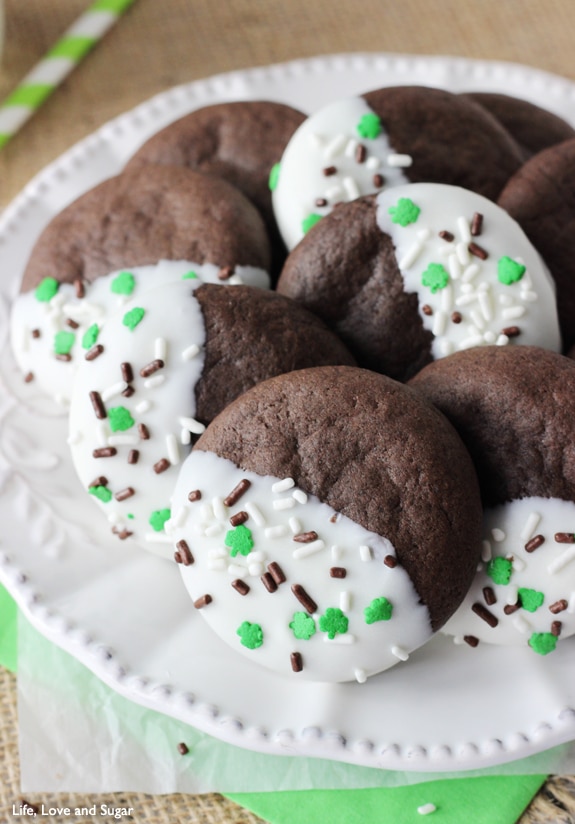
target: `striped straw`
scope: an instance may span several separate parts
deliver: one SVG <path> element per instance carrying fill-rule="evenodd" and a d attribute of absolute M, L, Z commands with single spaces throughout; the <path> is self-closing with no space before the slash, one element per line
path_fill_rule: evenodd
<path fill-rule="evenodd" d="M 0 149 L 9 141 L 117 21 L 134 0 L 96 0 L 67 30 L 42 59 L 22 80 L 16 88 L 0 105 Z"/>

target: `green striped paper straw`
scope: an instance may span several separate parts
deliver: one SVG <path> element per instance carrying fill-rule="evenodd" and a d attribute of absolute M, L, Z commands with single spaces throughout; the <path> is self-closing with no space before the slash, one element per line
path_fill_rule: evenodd
<path fill-rule="evenodd" d="M 22 80 L 18 85 L 0 105 L 0 149 L 8 142 L 117 21 L 123 13 L 136 0 L 96 0 L 66 31 L 42 59 Z"/>

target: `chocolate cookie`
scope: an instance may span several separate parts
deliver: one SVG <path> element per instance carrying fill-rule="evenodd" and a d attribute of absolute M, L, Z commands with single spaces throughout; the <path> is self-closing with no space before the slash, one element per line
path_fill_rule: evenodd
<path fill-rule="evenodd" d="M 475 646 L 479 639 L 494 643 L 527 645 L 540 655 L 554 651 L 558 639 L 575 633 L 575 422 L 569 406 L 575 392 L 575 362 L 563 356 L 534 347 L 492 348 L 461 352 L 424 368 L 410 385 L 438 407 L 458 430 L 475 463 L 486 508 L 484 519 L 483 562 L 461 608 L 444 630 Z"/>
<path fill-rule="evenodd" d="M 81 196 L 52 219 L 36 243 L 24 273 L 21 291 L 31 291 L 48 276 L 60 282 L 90 281 L 121 268 L 155 263 L 162 259 L 191 261 L 198 265 L 207 262 L 224 268 L 247 265 L 269 270 L 269 244 L 263 222 L 255 207 L 234 187 L 225 181 L 186 169 L 149 165 L 144 168 L 131 170 L 105 181 Z"/>
<path fill-rule="evenodd" d="M 313 224 L 332 209 L 334 204 L 410 182 L 435 182 L 460 186 L 495 200 L 509 178 L 520 166 L 523 160 L 521 151 L 513 139 L 497 120 L 484 109 L 461 96 L 437 89 L 401 86 L 382 89 L 331 103 L 308 118 L 297 130 L 288 144 L 274 178 L 273 201 L 277 222 L 288 249 L 293 248 Z"/>
<path fill-rule="evenodd" d="M 571 138 L 575 137 L 575 131 L 572 126 L 559 116 L 526 100 L 504 94 L 489 92 L 470 92 L 462 96 L 480 105 L 496 118 L 501 124 L 512 136 L 523 151 L 525 159 L 545 149 Z"/>
<path fill-rule="evenodd" d="M 228 406 L 203 433 L 181 470 L 174 496 L 176 558 L 195 603 L 211 626 L 238 650 L 284 674 L 303 673 L 303 677 L 328 681 L 362 680 L 406 658 L 445 622 L 465 595 L 477 563 L 480 508 L 475 476 L 468 456 L 455 432 L 439 413 L 407 387 L 369 371 L 347 367 L 321 367 L 292 372 L 257 385 Z"/>
<path fill-rule="evenodd" d="M 135 154 L 127 166 L 128 170 L 142 163 L 183 166 L 221 177 L 236 186 L 261 212 L 270 235 L 275 261 L 274 271 L 279 271 L 285 252 L 275 223 L 269 186 L 270 171 L 280 158 L 290 137 L 305 118 L 304 114 L 288 105 L 266 101 L 235 101 L 203 107 L 175 121 L 150 138 Z"/>
<path fill-rule="evenodd" d="M 556 283 L 559 317 L 565 350 L 575 344 L 575 267 L 575 139 L 572 139 L 541 152 L 528 161 L 510 180 L 497 201 L 522 227 L 547 264 Z"/>
<path fill-rule="evenodd" d="M 232 400 L 258 382 L 290 370 L 314 365 L 354 363 L 343 344 L 317 319 L 300 306 L 279 295 L 246 285 L 228 286 L 205 283 L 197 276 L 168 282 L 163 287 L 145 290 L 93 332 L 86 355 L 78 362 L 70 410 L 70 441 L 73 460 L 82 484 L 100 504 L 120 538 L 133 537 L 147 548 L 162 552 L 168 547 L 164 524 L 169 517 L 170 500 L 179 465 L 194 438 Z"/>
<path fill-rule="evenodd" d="M 453 186 L 420 183 L 394 188 L 341 205 L 315 225 L 287 258 L 277 288 L 319 315 L 347 344 L 360 365 L 404 381 L 427 363 L 458 350 L 496 343 L 503 346 L 516 343 L 537 344 L 557 351 L 561 347 L 553 282 L 541 259 L 519 226 L 496 204 L 475 193 Z"/>

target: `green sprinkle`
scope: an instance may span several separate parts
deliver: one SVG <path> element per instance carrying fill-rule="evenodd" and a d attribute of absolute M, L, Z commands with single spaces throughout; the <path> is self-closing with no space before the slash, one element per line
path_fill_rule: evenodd
<path fill-rule="evenodd" d="M 99 334 L 99 329 L 98 324 L 94 323 L 86 330 L 82 338 L 81 344 L 84 349 L 90 349 L 97 341 Z"/>
<path fill-rule="evenodd" d="M 125 313 L 122 323 L 131 330 L 133 331 L 138 325 L 142 320 L 145 314 L 145 310 L 142 308 L 136 307 Z"/>
<path fill-rule="evenodd" d="M 123 295 L 131 295 L 135 287 L 135 276 L 130 271 L 122 271 L 112 281 L 110 287 L 112 293 Z"/>
<path fill-rule="evenodd" d="M 316 633 L 316 627 L 314 619 L 309 615 L 302 611 L 294 613 L 292 622 L 290 622 L 289 626 L 292 630 L 295 638 L 303 640 L 308 640 Z"/>
<path fill-rule="evenodd" d="M 508 559 L 501 557 L 495 557 L 488 562 L 486 569 L 486 573 L 496 584 L 507 585 L 510 580 L 512 572 L 512 562 Z"/>
<path fill-rule="evenodd" d="M 89 493 L 104 503 L 108 503 L 112 498 L 112 492 L 108 488 L 104 486 L 99 485 L 89 487 Z"/>
<path fill-rule="evenodd" d="M 338 633 L 343 634 L 347 632 L 349 622 L 348 619 L 339 608 L 333 608 L 329 607 L 326 611 L 324 615 L 320 617 L 319 623 L 319 627 L 322 632 L 326 632 L 330 640 L 333 640 Z"/>
<path fill-rule="evenodd" d="M 519 263 L 508 256 L 504 256 L 498 260 L 498 280 L 505 285 L 510 285 L 520 280 L 523 276 L 526 270 L 524 265 Z"/>
<path fill-rule="evenodd" d="M 114 432 L 121 431 L 125 431 L 131 428 L 136 423 L 128 409 L 122 406 L 110 408 L 108 411 L 108 416 L 111 430 Z"/>
<path fill-rule="evenodd" d="M 422 284 L 430 288 L 430 291 L 434 294 L 439 290 L 445 288 L 449 281 L 449 275 L 443 264 L 431 263 L 423 273 L 422 278 Z"/>
<path fill-rule="evenodd" d="M 399 199 L 396 205 L 389 208 L 388 212 L 390 215 L 393 223 L 401 225 L 403 227 L 416 222 L 421 210 L 410 198 L 400 198 Z"/>
<path fill-rule="evenodd" d="M 390 619 L 392 615 L 393 607 L 386 597 L 380 597 L 373 600 L 364 610 L 365 623 L 370 624 L 380 621 L 386 621 Z"/>
<path fill-rule="evenodd" d="M 381 119 L 378 115 L 372 112 L 363 115 L 356 127 L 358 133 L 362 138 L 369 139 L 374 139 L 382 133 L 383 129 Z"/>
<path fill-rule="evenodd" d="M 126 516 L 128 519 L 132 519 L 133 520 L 135 516 L 134 515 L 133 513 L 127 513 Z"/>
<path fill-rule="evenodd" d="M 230 547 L 230 556 L 235 557 L 238 553 L 244 556 L 248 556 L 254 545 L 251 530 L 244 525 L 241 524 L 226 533 L 225 540 L 225 546 Z"/>
<path fill-rule="evenodd" d="M 54 339 L 54 350 L 57 355 L 68 355 L 70 352 L 75 342 L 76 337 L 73 332 L 63 330 L 56 333 Z"/>
<path fill-rule="evenodd" d="M 157 532 L 161 532 L 164 528 L 165 523 L 170 519 L 171 515 L 171 511 L 168 507 L 164 509 L 152 512 L 149 519 L 149 523 L 153 530 Z"/>
<path fill-rule="evenodd" d="M 271 168 L 268 181 L 268 184 L 270 191 L 274 191 L 278 185 L 280 172 L 280 162 L 274 164 Z"/>
<path fill-rule="evenodd" d="M 311 213 L 301 222 L 302 230 L 305 234 L 316 224 L 322 219 L 322 215 L 315 213 Z"/>
<path fill-rule="evenodd" d="M 198 279 L 198 276 L 196 272 L 192 270 L 190 270 L 190 271 L 182 275 L 182 279 Z"/>
<path fill-rule="evenodd" d="M 542 633 L 533 633 L 530 637 L 528 643 L 531 648 L 537 653 L 541 655 L 546 655 L 556 649 L 557 641 L 556 636 L 551 633 L 544 632 Z"/>
<path fill-rule="evenodd" d="M 518 588 L 518 594 L 521 607 L 530 612 L 534 612 L 544 603 L 544 594 L 533 589 L 525 588 Z"/>
<path fill-rule="evenodd" d="M 38 301 L 43 302 L 48 302 L 57 294 L 59 287 L 59 283 L 54 277 L 45 277 L 38 285 L 35 290 L 35 296 Z"/>
<path fill-rule="evenodd" d="M 237 630 L 237 634 L 240 638 L 242 645 L 253 650 L 263 645 L 263 631 L 260 625 L 244 621 Z"/>

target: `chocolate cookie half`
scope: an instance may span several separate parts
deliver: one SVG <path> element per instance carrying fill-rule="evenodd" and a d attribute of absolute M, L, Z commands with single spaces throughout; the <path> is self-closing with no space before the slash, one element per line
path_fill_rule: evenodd
<path fill-rule="evenodd" d="M 210 424 L 183 465 L 173 499 L 175 555 L 192 598 L 206 620 L 235 649 L 284 674 L 295 674 L 321 681 L 362 680 L 405 659 L 448 619 L 468 590 L 478 559 L 481 512 L 474 470 L 460 440 L 442 415 L 408 388 L 385 377 L 357 368 L 328 366 L 292 372 L 257 385 L 233 402 Z"/>

